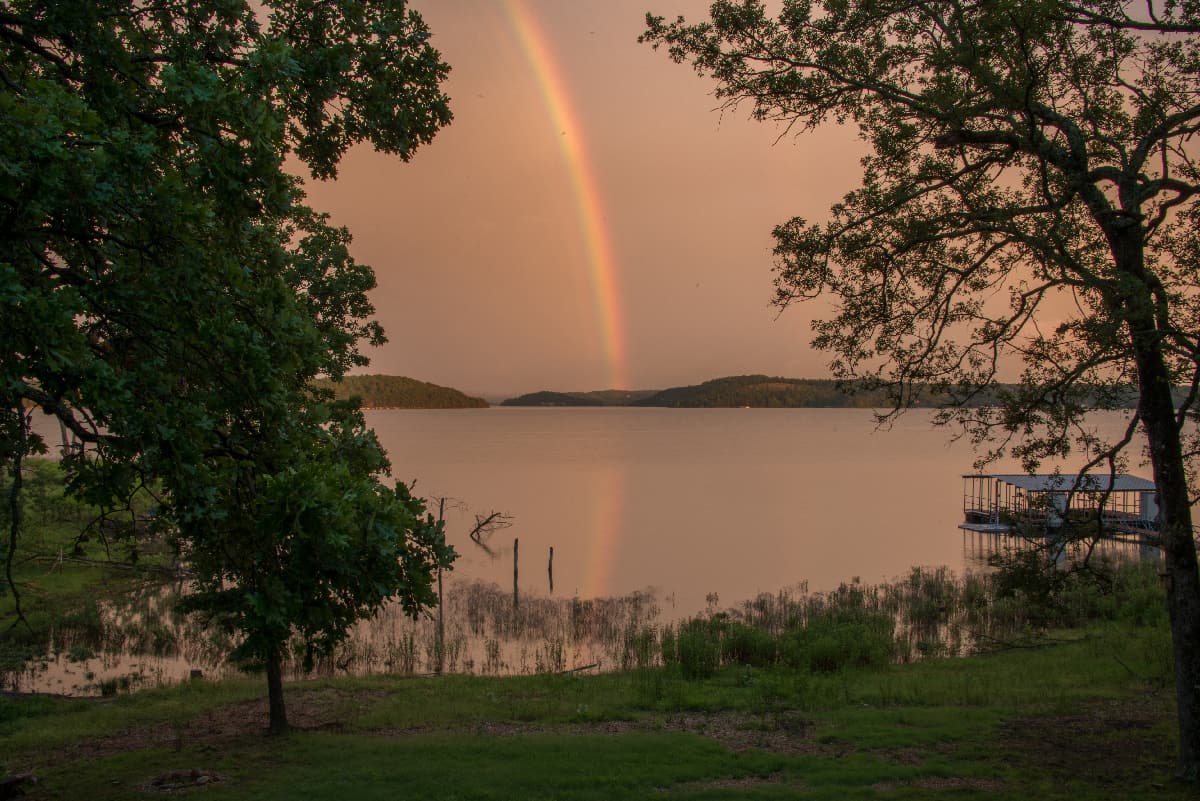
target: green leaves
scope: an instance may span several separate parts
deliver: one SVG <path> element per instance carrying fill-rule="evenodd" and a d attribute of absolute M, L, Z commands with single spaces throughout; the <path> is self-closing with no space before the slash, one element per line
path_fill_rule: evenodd
<path fill-rule="evenodd" d="M 243 632 L 239 655 L 270 662 L 294 632 L 312 647 L 329 648 L 353 622 L 395 596 L 414 614 L 432 602 L 431 571 L 453 558 L 418 501 L 383 484 L 388 461 L 356 409 L 311 386 L 316 376 L 339 376 L 365 362 L 358 345 L 384 341 L 368 297 L 375 276 L 350 256 L 350 235 L 304 205 L 299 180 L 284 171 L 285 160 L 298 158 L 314 176 L 332 177 L 342 153 L 361 141 L 407 159 L 451 118 L 440 82 L 447 72 L 419 15 L 397 0 L 268 3 L 264 10 L 243 0 L 142 2 L 65 0 L 48 4 L 15 0 L 0 15 L 0 287 L 0 413 L 37 402 L 89 442 L 90 450 L 65 462 L 72 488 L 102 503 L 148 475 L 160 481 L 199 589 L 186 603 Z M 5 461 L 15 458 L 18 427 L 0 426 Z"/>

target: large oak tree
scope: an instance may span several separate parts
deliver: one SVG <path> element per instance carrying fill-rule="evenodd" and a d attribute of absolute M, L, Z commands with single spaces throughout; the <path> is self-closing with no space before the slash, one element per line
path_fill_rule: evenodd
<path fill-rule="evenodd" d="M 114 503 L 144 481 L 157 482 L 201 590 L 189 601 L 245 635 L 237 654 L 268 667 L 273 731 L 286 727 L 279 679 L 281 658 L 293 633 L 313 648 L 331 647 L 351 622 L 396 596 L 412 612 L 432 603 L 430 571 L 452 557 L 439 531 L 403 486 L 385 486 L 387 459 L 355 410 L 312 387 L 315 376 L 338 377 L 364 360 L 358 343 L 384 341 L 366 293 L 375 284 L 372 271 L 349 256 L 349 235 L 306 206 L 298 173 L 332 179 L 346 150 L 361 141 L 406 160 L 451 119 L 441 82 L 448 73 L 421 18 L 401 0 L 5 0 L 0 11 L 0 451 L 19 491 L 21 459 L 44 446 L 29 430 L 29 410 L 35 406 L 57 417 L 88 448 L 64 461 L 73 487 L 96 502 Z M 21 521 L 15 512 L 10 521 L 9 555 Z"/>
<path fill-rule="evenodd" d="M 1042 459 L 1083 452 L 1086 470 L 1117 471 L 1127 445 L 1145 443 L 1158 491 L 1179 711 L 1179 775 L 1194 782 L 1200 777 L 1200 582 L 1193 528 L 1195 428 L 1200 371 L 1200 181 L 1194 138 L 1200 128 L 1200 6 L 1192 2 L 1016 0 L 786 0 L 776 15 L 761 2 L 719 0 L 699 23 L 650 16 L 643 39 L 716 80 L 718 97 L 727 105 L 748 104 L 757 119 L 776 122 L 798 133 L 829 122 L 853 126 L 867 146 L 862 181 L 818 224 L 795 218 L 775 228 L 777 305 L 821 296 L 835 300 L 831 316 L 815 323 L 815 345 L 830 352 L 836 376 L 886 385 L 899 409 L 925 389 L 950 393 L 962 406 L 944 412 L 994 452 L 1011 447 L 1031 469 Z M 1087 424 L 1086 411 L 1123 405 L 1134 386 L 1138 405 L 1124 437 L 1101 443 Z M 997 378 L 1019 371 L 1019 388 L 996 393 Z M 986 408 L 969 403 L 982 397 L 1000 399 Z"/>

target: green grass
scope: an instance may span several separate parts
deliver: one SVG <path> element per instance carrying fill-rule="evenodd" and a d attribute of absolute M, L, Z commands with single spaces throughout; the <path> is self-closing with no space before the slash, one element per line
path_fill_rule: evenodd
<path fill-rule="evenodd" d="M 305 728 L 278 739 L 266 738 L 261 680 L 202 682 L 141 692 L 113 700 L 26 698 L 0 700 L 0 761 L 8 772 L 31 770 L 41 779 L 28 798 L 126 799 L 158 795 L 142 788 L 153 776 L 198 767 L 229 778 L 197 790 L 206 799 L 471 799 L 998 798 L 1181 799 L 1195 796 L 1171 781 L 1174 741 L 1167 635 L 1162 627 L 1109 622 L 1053 636 L 1039 647 L 1003 650 L 989 655 L 821 675 L 780 668 L 726 667 L 707 680 L 685 680 L 677 666 L 601 675 L 410 678 L 382 676 L 288 684 L 291 720 Z"/>

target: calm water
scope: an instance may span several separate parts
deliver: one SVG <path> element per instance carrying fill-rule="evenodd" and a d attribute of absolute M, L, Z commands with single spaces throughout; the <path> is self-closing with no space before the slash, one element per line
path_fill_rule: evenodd
<path fill-rule="evenodd" d="M 450 670 L 514 672 L 615 664 L 604 643 L 582 643 L 569 632 L 579 621 L 543 620 L 515 638 L 478 620 L 511 609 L 514 539 L 519 539 L 519 582 L 525 615 L 564 615 L 550 600 L 650 594 L 650 609 L 635 595 L 632 606 L 595 605 L 617 630 L 648 615 L 671 620 L 805 583 L 815 592 L 857 577 L 870 584 L 902 576 L 913 566 L 945 566 L 962 573 L 980 553 L 980 541 L 960 531 L 963 472 L 970 472 L 974 454 L 965 443 L 952 443 L 948 431 L 931 427 L 929 412 L 908 413 L 887 431 L 876 431 L 871 411 L 845 409 L 496 409 L 369 411 L 366 417 L 391 455 L 396 478 L 416 482 L 416 493 L 432 499 L 446 497 L 448 537 L 462 555 L 447 583 L 447 642 L 456 643 Z M 8 680 L 14 688 L 95 694 L 101 681 L 132 677 L 136 686 L 184 680 L 193 667 L 215 676 L 236 672 L 204 638 L 178 622 L 167 624 L 176 646 L 154 657 L 145 656 L 146 612 L 105 610 L 110 648 L 75 662 L 70 641 L 52 644 L 56 654 Z M 433 623 L 407 621 L 395 609 L 357 627 L 335 663 L 354 672 L 432 670 Z M 468 538 L 477 516 L 506 514 L 512 524 L 490 536 L 491 557 Z M 1101 431 L 1115 432 L 1124 424 L 1116 414 L 1095 418 Z M 41 414 L 34 418 L 49 443 L 56 443 L 58 431 Z M 548 557 L 553 546 L 554 591 L 549 592 Z M 1013 463 L 1000 463 L 996 472 L 1016 469 Z M 477 581 L 499 584 L 494 593 Z"/>
<path fill-rule="evenodd" d="M 956 526 L 961 520 L 961 474 L 970 472 L 974 456 L 968 444 L 951 442 L 948 430 L 931 427 L 929 411 L 906 413 L 890 430 L 876 430 L 871 411 L 852 409 L 780 409 L 494 408 L 477 410 L 369 412 L 368 421 L 390 453 L 397 479 L 417 479 L 416 492 L 427 497 L 450 496 L 466 506 L 447 514 L 449 536 L 462 556 L 456 572 L 511 586 L 513 538 L 519 538 L 520 587 L 546 593 L 549 548 L 554 547 L 555 596 L 596 597 L 654 588 L 669 611 L 690 614 L 703 608 L 712 592 L 726 605 L 806 581 L 812 590 L 825 590 L 856 576 L 869 583 L 899 576 L 913 566 L 947 566 L 961 572 L 971 546 Z M 496 558 L 489 558 L 466 537 L 476 517 L 494 511 L 512 515 L 512 526 L 492 535 Z M 1117 429 L 1120 416 L 1100 418 L 1102 428 Z M 997 465 L 997 471 L 1017 468 L 1011 463 Z"/>

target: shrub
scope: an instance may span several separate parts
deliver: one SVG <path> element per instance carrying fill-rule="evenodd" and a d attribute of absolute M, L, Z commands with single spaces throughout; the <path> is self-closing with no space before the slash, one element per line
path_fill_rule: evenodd
<path fill-rule="evenodd" d="M 724 662 L 760 667 L 770 666 L 778 661 L 778 644 L 771 635 L 757 628 L 741 623 L 731 623 L 726 630 L 722 642 L 721 654 Z"/>
<path fill-rule="evenodd" d="M 719 626 L 712 621 L 703 619 L 693 619 L 682 624 L 676 637 L 678 658 L 683 677 L 687 679 L 708 678 L 715 674 L 720 664 L 721 644 Z"/>
<path fill-rule="evenodd" d="M 879 614 L 862 616 L 856 621 L 837 620 L 827 617 L 814 619 L 806 626 L 788 633 L 783 648 L 784 662 L 790 666 L 815 672 L 831 673 L 851 667 L 876 667 L 888 664 L 895 653 L 894 624 L 890 617 Z"/>
<path fill-rule="evenodd" d="M 663 628 L 660 637 L 660 651 L 662 662 L 664 666 L 669 666 L 677 664 L 679 660 L 677 646 L 677 640 L 674 626 L 668 625 Z"/>
<path fill-rule="evenodd" d="M 1114 577 L 1113 591 L 1116 598 L 1117 618 L 1141 626 L 1166 626 L 1168 617 L 1164 591 L 1157 570 L 1157 563 L 1144 562 L 1118 571 Z"/>

